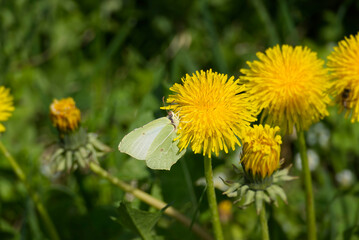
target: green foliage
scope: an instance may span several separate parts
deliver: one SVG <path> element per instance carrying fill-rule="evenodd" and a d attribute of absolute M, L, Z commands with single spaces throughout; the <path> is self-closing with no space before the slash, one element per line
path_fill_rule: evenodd
<path fill-rule="evenodd" d="M 146 240 L 150 240 L 154 239 L 153 236 L 153 228 L 158 222 L 162 215 L 162 211 L 152 212 L 148 212 L 141 210 L 133 208 L 127 203 L 121 202 L 118 208 L 118 218 L 114 217 L 113 219 L 125 227 L 129 229 L 137 234 L 141 236 L 142 239 Z"/>
<path fill-rule="evenodd" d="M 163 97 L 169 94 L 169 87 L 176 83 L 187 73 L 209 68 L 238 77 L 240 68 L 245 66 L 246 62 L 256 58 L 255 53 L 273 45 L 282 43 L 307 45 L 324 59 L 339 40 L 358 31 L 359 13 L 359 1 L 313 1 L 305 0 L 251 1 L 219 0 L 201 1 L 180 1 L 146 0 L 141 1 L 111 0 L 98 1 L 92 0 L 0 0 L 0 84 L 10 88 L 15 100 L 16 111 L 6 124 L 7 131 L 0 136 L 1 140 L 18 161 L 29 179 L 29 183 L 39 194 L 49 211 L 62 239 L 130 239 L 136 237 L 109 217 L 118 215 L 114 202 L 129 200 L 132 206 L 147 212 L 153 209 L 89 172 L 51 179 L 42 174 L 41 156 L 47 146 L 57 140 L 57 134 L 49 119 L 49 106 L 54 98 L 73 97 L 82 113 L 82 127 L 99 134 L 99 139 L 114 150 L 99 162 L 113 175 L 169 203 L 187 216 L 209 229 L 210 221 L 206 196 L 199 202 L 204 186 L 196 184 L 203 175 L 203 157 L 189 152 L 168 172 L 149 170 L 143 161 L 137 161 L 116 150 L 120 140 L 133 129 L 168 114 L 160 109 Z M 359 176 L 359 125 L 350 123 L 332 105 L 329 117 L 310 129 L 307 138 L 313 131 L 315 141 L 308 141 L 308 148 L 315 151 L 320 160 L 319 166 L 312 171 L 319 239 L 358 239 L 359 199 L 357 188 Z M 18 180 L 4 157 L 0 154 L 0 239 L 48 239 L 47 232 L 23 186 Z M 268 210 L 271 239 L 306 239 L 304 193 L 300 180 L 282 185 L 288 197 L 288 206 L 278 201 L 279 206 Z M 233 206 L 229 222 L 223 222 L 226 239 L 260 239 L 260 227 L 254 206 L 243 211 Z M 189 229 L 166 217 L 161 217 L 155 231 L 166 239 L 197 239 Z M 227 179 L 232 179 L 231 163 L 238 164 L 238 152 L 212 159 L 215 167 L 228 169 L 220 173 Z M 288 164 L 292 163 L 297 152 L 292 137 L 284 140 L 282 155 Z M 352 170 L 353 182 L 348 186 L 337 180 L 338 174 L 346 169 Z M 217 190 L 217 202 L 228 199 Z M 290 174 L 299 177 L 301 173 L 295 166 Z"/>

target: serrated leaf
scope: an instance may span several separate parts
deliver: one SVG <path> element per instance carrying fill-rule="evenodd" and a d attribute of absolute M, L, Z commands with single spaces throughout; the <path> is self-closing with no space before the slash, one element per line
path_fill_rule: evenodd
<path fill-rule="evenodd" d="M 139 209 L 131 208 L 130 204 L 121 202 L 118 208 L 118 216 L 115 220 L 125 227 L 140 235 L 144 240 L 152 240 L 153 238 L 152 230 L 162 215 L 162 211 L 154 212 L 147 212 Z"/>

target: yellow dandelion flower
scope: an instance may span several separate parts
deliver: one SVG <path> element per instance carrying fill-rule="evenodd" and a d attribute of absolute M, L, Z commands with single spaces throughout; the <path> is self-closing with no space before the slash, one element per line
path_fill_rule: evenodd
<path fill-rule="evenodd" d="M 280 146 L 282 142 L 280 135 L 275 134 L 280 130 L 279 127 L 272 128 L 268 125 L 263 126 L 261 125 L 254 125 L 253 128 L 248 128 L 242 140 L 243 146 L 241 158 L 241 164 L 243 165 L 246 172 L 251 172 L 254 176 L 258 175 L 263 178 L 267 176 L 271 176 L 273 172 L 279 168 L 280 164 Z"/>
<path fill-rule="evenodd" d="M 81 115 L 80 110 L 76 107 L 75 102 L 72 98 L 66 98 L 59 100 L 55 99 L 51 105 L 50 106 L 50 117 L 52 122 L 54 126 L 58 128 L 59 131 L 64 132 L 71 132 L 77 129 L 79 125 L 81 119 Z"/>
<path fill-rule="evenodd" d="M 10 90 L 4 87 L 5 86 L 0 86 L 0 121 L 3 122 L 8 120 L 15 108 L 14 109 L 13 102 L 13 98 L 10 94 Z M 3 124 L 0 123 L 0 132 L 4 132 L 6 130 Z"/>
<path fill-rule="evenodd" d="M 265 122 L 272 126 L 277 124 L 284 133 L 291 133 L 294 125 L 299 130 L 307 130 L 311 124 L 328 115 L 326 107 L 330 100 L 327 91 L 329 84 L 327 70 L 323 67 L 324 61 L 317 58 L 316 53 L 305 47 L 298 46 L 294 48 L 288 45 L 278 46 L 268 49 L 263 53 L 256 53 L 260 61 L 247 62 L 250 69 L 241 69 L 241 73 L 245 74 L 241 78 L 241 82 L 246 84 L 246 90 L 250 96 L 250 101 L 258 105 L 259 110 L 263 110 L 261 122 Z"/>
<path fill-rule="evenodd" d="M 340 111 L 345 110 L 346 117 L 349 117 L 351 114 L 351 122 L 359 121 L 359 32 L 356 36 L 350 35 L 350 37 L 340 41 L 337 47 L 334 47 L 334 51 L 328 56 L 328 61 L 327 66 L 331 72 L 331 76 L 332 84 L 331 92 L 336 98 L 336 102 L 340 104 L 341 108 Z"/>
<path fill-rule="evenodd" d="M 179 141 L 178 145 L 181 151 L 190 145 L 194 153 L 202 153 L 210 158 L 212 151 L 218 156 L 220 150 L 224 150 L 227 154 L 229 148 L 234 150 L 236 144 L 241 145 L 237 137 L 240 137 L 243 129 L 249 126 L 250 122 L 255 121 L 254 111 L 247 101 L 244 92 L 244 87 L 238 84 L 239 80 L 234 80 L 234 76 L 228 79 L 227 75 L 221 74 L 209 70 L 197 72 L 191 76 L 187 74 L 182 80 L 182 84 L 175 84 L 169 89 L 176 94 L 168 96 L 167 102 L 171 105 L 164 108 L 172 111 L 179 117 L 180 121 L 177 132 Z"/>

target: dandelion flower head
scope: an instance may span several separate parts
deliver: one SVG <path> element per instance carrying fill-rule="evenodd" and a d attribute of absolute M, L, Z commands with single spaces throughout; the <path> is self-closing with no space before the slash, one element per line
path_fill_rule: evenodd
<path fill-rule="evenodd" d="M 236 144 L 241 145 L 237 137 L 241 138 L 241 133 L 243 129 L 248 127 L 250 123 L 256 120 L 255 116 L 255 111 L 246 99 L 246 94 L 243 93 L 244 87 L 238 84 L 240 80 L 234 80 L 234 76 L 228 79 L 227 75 L 221 74 L 208 69 L 205 73 L 204 71 L 197 72 L 191 76 L 187 74 L 182 80 L 182 84 L 174 84 L 170 89 L 174 94 L 169 96 L 166 102 L 170 104 L 164 109 L 171 110 L 179 117 L 180 121 L 177 132 L 179 141 L 178 145 L 181 151 L 190 145 L 194 153 L 202 153 L 210 158 L 213 152 L 218 156 L 220 150 L 224 150 L 227 153 L 230 148 L 234 150 Z"/>
<path fill-rule="evenodd" d="M 10 94 L 10 90 L 4 87 L 5 86 L 0 86 L 0 122 L 3 122 L 8 120 L 15 108 L 14 109 L 13 102 L 13 98 Z M 4 132 L 6 130 L 3 124 L 0 123 L 0 132 Z"/>
<path fill-rule="evenodd" d="M 343 40 L 339 42 L 337 47 L 334 47 L 334 51 L 328 56 L 328 61 L 327 65 L 331 74 L 332 85 L 331 92 L 336 98 L 336 102 L 340 104 L 341 110 L 345 110 L 346 117 L 349 117 L 351 114 L 351 122 L 359 122 L 359 32 L 355 36 L 351 35 L 348 39 L 347 37 Z"/>
<path fill-rule="evenodd" d="M 243 146 L 241 158 L 241 164 L 243 165 L 246 172 L 251 172 L 255 176 L 257 175 L 264 179 L 267 176 L 271 176 L 273 172 L 279 168 L 280 164 L 280 146 L 282 142 L 281 136 L 275 134 L 280 131 L 279 127 L 272 128 L 268 125 L 263 126 L 261 125 L 254 125 L 253 128 L 248 128 L 242 140 Z"/>
<path fill-rule="evenodd" d="M 327 74 L 327 70 L 323 67 L 324 61 L 317 58 L 317 54 L 306 47 L 297 46 L 295 47 L 284 45 L 281 47 L 279 45 L 268 49 L 263 53 L 256 53 L 260 61 L 247 62 L 249 69 L 241 69 L 241 73 L 245 74 L 241 78 L 241 82 L 245 84 L 250 100 L 257 105 L 260 111 L 263 110 L 261 122 L 265 122 L 272 126 L 278 125 L 284 133 L 291 133 L 294 125 L 299 130 L 306 130 L 313 123 L 328 115 L 326 107 L 330 100 L 326 90 L 329 88 L 329 82 Z"/>
<path fill-rule="evenodd" d="M 59 100 L 55 99 L 50 106 L 50 117 L 53 124 L 59 131 L 64 132 L 71 132 L 77 129 L 79 125 L 81 119 L 81 115 L 80 110 L 76 107 L 75 102 L 72 98 L 66 98 Z"/>

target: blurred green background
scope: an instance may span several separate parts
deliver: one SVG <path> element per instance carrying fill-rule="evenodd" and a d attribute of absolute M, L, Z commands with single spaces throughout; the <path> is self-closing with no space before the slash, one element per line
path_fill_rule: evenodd
<path fill-rule="evenodd" d="M 256 59 L 255 53 L 277 44 L 307 45 L 324 60 L 339 40 L 359 31 L 359 1 L 336 1 L 282 0 L 272 1 L 250 0 L 235 1 L 231 0 L 189 1 L 140 0 L 136 1 L 116 0 L 0 0 L 0 84 L 10 88 L 15 100 L 16 111 L 6 124 L 7 130 L 0 138 L 14 155 L 28 176 L 31 184 L 38 192 L 48 208 L 62 239 L 132 239 L 137 236 L 109 218 L 115 216 L 119 201 L 131 201 L 131 206 L 145 210 L 154 210 L 90 173 L 78 173 L 55 180 L 50 179 L 42 174 L 40 157 L 46 146 L 56 140 L 57 134 L 49 119 L 49 106 L 54 98 L 73 97 L 82 112 L 83 125 L 90 131 L 98 133 L 103 141 L 115 150 L 101 161 L 102 166 L 116 176 L 171 204 L 192 219 L 197 208 L 200 212 L 195 220 L 209 229 L 211 227 L 206 196 L 200 201 L 204 186 L 196 183 L 203 175 L 203 161 L 201 156 L 188 152 L 169 172 L 149 170 L 142 161 L 137 161 L 117 151 L 117 146 L 122 137 L 131 130 L 165 114 L 161 109 L 163 96 L 170 94 L 168 88 L 187 73 L 191 74 L 197 70 L 208 69 L 238 77 L 240 68 L 246 67 L 246 61 Z M 312 163 L 318 233 L 320 239 L 359 239 L 359 125 L 344 119 L 335 106 L 330 106 L 331 115 L 312 127 L 307 134 L 308 146 Z M 2 154 L 0 160 L 0 239 L 47 239 L 47 234 L 30 198 Z M 289 204 L 280 203 L 279 207 L 268 207 L 270 235 L 272 239 L 306 239 L 304 193 L 301 180 L 285 184 Z M 226 239 L 260 239 L 260 225 L 253 206 L 243 211 L 233 205 L 229 221 L 223 220 Z M 163 217 L 155 228 L 157 234 L 165 239 L 197 239 L 189 230 L 167 217 Z M 231 163 L 238 164 L 238 152 L 226 156 L 221 155 L 213 160 L 215 171 L 226 179 L 233 179 Z M 297 151 L 293 137 L 286 137 L 282 149 L 287 164 L 294 163 L 292 175 L 301 175 L 296 161 Z M 227 199 L 218 191 L 217 197 L 219 202 Z"/>

